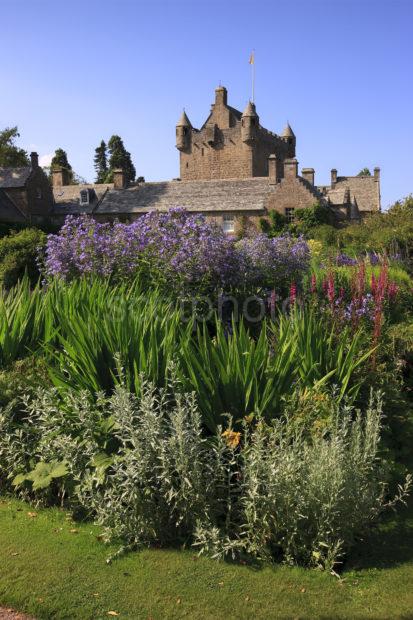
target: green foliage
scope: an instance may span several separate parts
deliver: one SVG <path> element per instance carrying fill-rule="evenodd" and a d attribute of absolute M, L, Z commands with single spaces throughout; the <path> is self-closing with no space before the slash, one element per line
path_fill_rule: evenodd
<path fill-rule="evenodd" d="M 285 230 L 287 223 L 286 217 L 275 210 L 271 210 L 269 213 L 269 220 L 263 217 L 259 220 L 261 231 L 266 234 L 270 237 L 274 237 L 278 236 Z"/>
<path fill-rule="evenodd" d="M 371 176 L 371 172 L 370 172 L 369 168 L 365 167 L 359 172 L 357 176 Z"/>
<path fill-rule="evenodd" d="M 121 137 L 117 135 L 112 135 L 108 142 L 109 160 L 109 171 L 106 178 L 106 182 L 111 182 L 113 175 L 113 171 L 117 169 L 121 169 L 124 171 L 127 182 L 134 182 L 136 175 L 136 171 L 131 158 L 131 154 L 126 150 Z"/>
<path fill-rule="evenodd" d="M 43 333 L 43 309 L 40 289 L 37 287 L 31 292 L 29 280 L 25 278 L 8 292 L 0 289 L 0 367 L 6 366 L 12 362 L 28 354 L 30 350 L 38 347 Z"/>
<path fill-rule="evenodd" d="M 74 180 L 74 173 L 71 165 L 68 160 L 67 153 L 61 148 L 57 148 L 51 162 L 50 167 L 52 171 L 55 168 L 62 168 L 66 170 L 69 178 L 69 184 L 73 184 Z"/>
<path fill-rule="evenodd" d="M 409 477 L 391 502 L 385 500 L 383 489 L 386 473 L 378 457 L 379 452 L 382 412 L 380 400 L 372 399 L 363 415 L 347 407 L 334 409 L 324 433 L 315 434 L 310 441 L 289 417 L 267 426 L 261 419 L 256 425 L 245 421 L 242 434 L 232 430 L 231 423 L 225 431 L 220 426 L 212 437 L 206 437 L 194 394 L 181 394 L 179 383 L 170 383 L 167 390 L 159 390 L 143 379 L 141 393 L 138 399 L 119 386 L 108 399 L 100 394 L 95 405 L 83 394 L 68 392 L 60 402 L 55 391 L 39 391 L 36 398 L 24 401 L 24 414 L 12 420 L 8 409 L 0 414 L 0 462 L 4 485 L 27 489 L 35 497 L 52 499 L 52 490 L 61 499 L 66 496 L 71 505 L 81 507 L 103 525 L 106 540 L 121 540 L 128 547 L 156 544 L 192 543 L 201 552 L 218 558 L 246 554 L 255 558 L 280 560 L 331 570 L 383 509 L 405 499 L 410 485 Z"/>
<path fill-rule="evenodd" d="M 31 482 L 33 491 L 45 489 L 49 487 L 55 479 L 61 478 L 67 475 L 68 471 L 67 462 L 62 460 L 61 462 L 54 460 L 49 463 L 40 461 L 36 464 L 35 468 L 26 474 L 18 474 L 14 479 L 12 483 L 13 486 L 20 486 L 26 481 Z"/>
<path fill-rule="evenodd" d="M 38 256 L 46 242 L 46 236 L 40 229 L 23 229 L 22 231 L 14 233 L 0 239 L 0 284 L 8 288 L 16 284 L 18 280 L 27 274 L 32 283 L 38 280 L 39 276 L 39 271 L 37 261 Z"/>
<path fill-rule="evenodd" d="M 338 229 L 331 225 L 327 224 L 321 224 L 311 228 L 311 238 L 322 242 L 325 248 L 332 246 L 336 248 L 339 246 L 339 233 Z"/>
<path fill-rule="evenodd" d="M 169 300 L 161 297 L 156 291 L 146 294 L 141 290 L 138 282 L 131 286 L 122 285 L 115 287 L 101 281 L 78 280 L 67 286 L 61 282 L 54 282 L 48 292 L 45 302 L 45 318 L 48 332 L 54 335 L 48 350 L 51 376 L 55 384 L 61 388 L 85 389 L 92 393 L 102 390 L 109 392 L 119 383 L 125 383 L 129 390 L 139 393 L 142 372 L 159 386 L 164 385 L 168 375 L 168 369 L 183 341 L 190 337 L 192 325 L 183 323 L 180 313 Z"/>
<path fill-rule="evenodd" d="M 17 126 L 9 128 L 6 128 L 0 132 L 0 167 L 22 167 L 30 165 L 30 163 L 27 152 L 23 149 L 17 147 L 15 143 L 16 139 L 20 137 Z"/>
<path fill-rule="evenodd" d="M 307 232 L 314 227 L 322 225 L 330 224 L 331 218 L 330 212 L 328 208 L 316 203 L 311 207 L 295 210 L 295 227 L 302 232 Z"/>
<path fill-rule="evenodd" d="M 338 399 L 354 399 L 359 391 L 362 379 L 356 379 L 356 371 L 371 356 L 372 350 L 362 351 L 365 345 L 362 333 L 358 333 L 353 336 L 345 329 L 336 334 L 334 328 L 326 329 L 325 321 L 319 318 L 311 311 L 301 312 L 297 310 L 290 316 L 280 316 L 277 322 L 264 325 L 256 342 L 250 335 L 242 322 L 238 325 L 234 323 L 230 334 L 226 333 L 222 324 L 217 322 L 213 339 L 206 328 L 198 329 L 196 338 L 187 340 L 179 350 L 179 366 L 182 370 L 181 380 L 186 388 L 196 391 L 204 422 L 212 432 L 222 421 L 222 414 L 230 413 L 236 421 L 251 414 L 265 416 L 268 421 L 280 414 L 282 399 L 290 393 L 294 384 L 309 388 L 318 388 L 329 383 L 338 385 Z"/>
<path fill-rule="evenodd" d="M 103 139 L 99 146 L 95 150 L 94 162 L 94 166 L 96 173 L 96 183 L 104 183 L 108 173 L 107 154 L 107 149 L 106 144 Z"/>
<path fill-rule="evenodd" d="M 362 225 L 354 224 L 346 227 L 340 231 L 339 236 L 342 245 L 357 253 L 368 251 L 391 254 L 401 254 L 405 259 L 413 254 L 413 199 L 410 195 L 402 201 L 396 202 L 387 212 L 377 213 L 365 218 Z"/>

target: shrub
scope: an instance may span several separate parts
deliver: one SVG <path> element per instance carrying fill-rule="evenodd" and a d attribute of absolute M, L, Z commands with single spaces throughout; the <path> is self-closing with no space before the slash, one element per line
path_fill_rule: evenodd
<path fill-rule="evenodd" d="M 39 271 L 37 261 L 38 254 L 44 248 L 46 241 L 46 235 L 41 231 L 37 229 L 26 229 L 0 239 L 0 283 L 8 289 L 16 283 L 26 272 L 32 283 L 36 282 L 39 277 Z"/>
<path fill-rule="evenodd" d="M 206 222 L 202 216 L 190 215 L 181 209 L 174 209 L 166 213 L 155 212 L 144 215 L 130 225 L 116 223 L 112 226 L 108 224 L 99 224 L 89 217 L 67 218 L 59 235 L 49 235 L 46 250 L 46 271 L 49 276 L 57 276 L 67 280 L 86 275 L 109 277 L 118 281 L 136 278 L 138 274 L 148 287 L 161 286 L 170 292 L 203 294 L 237 288 L 244 291 L 259 286 L 282 286 L 285 282 L 295 278 L 308 268 L 308 250 L 303 240 L 295 240 L 286 236 L 270 240 L 264 235 L 243 239 L 237 244 L 226 236 L 220 228 Z"/>
<path fill-rule="evenodd" d="M 99 397 L 95 405 L 84 394 L 68 393 L 60 403 L 54 391 L 39 392 L 34 400 L 25 399 L 25 414 L 12 418 L 9 409 L 0 414 L 0 463 L 4 485 L 13 480 L 14 487 L 50 503 L 55 498 L 83 508 L 103 526 L 107 539 L 120 539 L 129 547 L 156 544 L 192 543 L 201 552 L 217 557 L 246 553 L 252 556 L 332 569 L 385 507 L 404 500 L 410 484 L 409 477 L 393 501 L 386 501 L 385 468 L 379 457 L 381 414 L 381 399 L 372 399 L 363 415 L 346 407 L 333 410 L 330 422 L 324 433 L 317 433 L 310 438 L 288 417 L 267 425 L 260 419 L 256 425 L 245 421 L 242 433 L 232 430 L 230 419 L 227 429 L 219 427 L 213 437 L 205 438 L 194 394 L 181 394 L 174 384 L 160 391 L 142 379 L 142 390 L 139 400 L 120 386 L 110 398 Z"/>

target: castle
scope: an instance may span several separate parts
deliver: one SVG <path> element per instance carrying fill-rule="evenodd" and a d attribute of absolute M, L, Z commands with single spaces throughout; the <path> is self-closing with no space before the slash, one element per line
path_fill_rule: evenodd
<path fill-rule="evenodd" d="M 67 171 L 63 169 L 53 169 L 52 174 L 53 195 L 47 187 L 46 177 L 37 162 L 37 154 L 31 154 L 31 167 L 23 169 L 0 169 L 0 220 L 11 221 L 17 217 L 35 223 L 47 219 L 59 225 L 67 215 L 86 213 L 100 220 L 109 221 L 116 219 L 131 221 L 142 214 L 155 210 L 164 211 L 174 207 L 182 207 L 192 213 L 202 213 L 209 219 L 216 221 L 228 233 L 235 232 L 240 219 L 256 228 L 261 218 L 276 210 L 290 221 L 294 220 L 296 210 L 312 206 L 319 203 L 329 208 L 336 223 L 347 221 L 360 222 L 364 216 L 380 210 L 380 169 L 375 167 L 373 176 L 338 176 L 337 170 L 332 169 L 330 186 L 316 186 L 314 168 L 303 168 L 299 176 L 296 155 L 296 136 L 288 123 L 282 134 L 278 135 L 262 127 L 254 104 L 250 101 L 243 112 L 228 105 L 227 90 L 222 85 L 215 90 L 215 99 L 208 117 L 200 129 L 195 129 L 184 111 L 176 126 L 176 144 L 180 160 L 180 178 L 172 181 L 127 184 L 123 170 L 115 170 L 112 184 L 69 185 Z"/>

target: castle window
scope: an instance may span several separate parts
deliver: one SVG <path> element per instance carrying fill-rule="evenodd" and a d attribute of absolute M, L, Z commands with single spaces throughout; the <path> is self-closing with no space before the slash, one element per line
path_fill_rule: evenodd
<path fill-rule="evenodd" d="M 224 214 L 223 216 L 223 220 L 222 227 L 224 232 L 227 233 L 233 233 L 235 230 L 235 219 L 233 215 L 231 214 Z"/>
<path fill-rule="evenodd" d="M 201 151 L 201 155 L 204 156 L 204 148 L 202 148 Z"/>
<path fill-rule="evenodd" d="M 286 218 L 288 223 L 294 222 L 294 213 L 295 209 L 293 208 L 286 208 L 285 211 L 285 216 Z"/>
<path fill-rule="evenodd" d="M 42 199 L 42 189 L 39 187 L 37 187 L 36 190 L 36 198 L 38 199 Z"/>
<path fill-rule="evenodd" d="M 183 130 L 184 135 L 187 135 L 187 129 L 185 126 Z"/>
<path fill-rule="evenodd" d="M 189 164 L 187 161 L 186 163 L 186 168 L 190 167 L 189 166 Z"/>

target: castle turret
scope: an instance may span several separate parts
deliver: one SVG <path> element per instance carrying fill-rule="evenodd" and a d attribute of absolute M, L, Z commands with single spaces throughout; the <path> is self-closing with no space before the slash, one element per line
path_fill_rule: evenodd
<path fill-rule="evenodd" d="M 257 136 L 257 132 L 259 124 L 259 118 L 256 112 L 255 105 L 250 101 L 244 111 L 242 115 L 241 122 L 241 137 L 242 141 L 248 144 L 253 143 Z"/>
<path fill-rule="evenodd" d="M 185 151 L 189 150 L 191 142 L 191 134 L 192 126 L 184 110 L 176 126 L 176 148 L 181 151 Z"/>
<path fill-rule="evenodd" d="M 295 157 L 296 143 L 296 137 L 291 127 L 287 121 L 287 124 L 283 131 L 282 136 L 282 137 L 287 144 L 289 148 L 289 157 Z"/>

